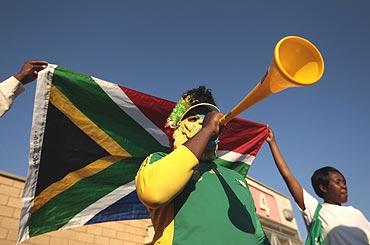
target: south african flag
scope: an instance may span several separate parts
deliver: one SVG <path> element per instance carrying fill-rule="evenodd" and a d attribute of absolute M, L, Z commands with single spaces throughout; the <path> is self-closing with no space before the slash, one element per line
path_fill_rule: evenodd
<path fill-rule="evenodd" d="M 148 218 L 149 216 L 145 208 L 138 199 L 135 190 L 134 178 L 142 161 L 152 152 L 169 152 L 171 148 L 169 139 L 165 133 L 164 124 L 175 103 L 96 78 L 62 68 L 51 64 L 48 68 L 39 73 L 36 90 L 30 146 L 29 170 L 23 196 L 19 241 L 51 231 L 90 224 L 110 221 Z M 227 126 L 220 137 L 217 163 L 233 169 L 245 176 L 267 134 L 267 126 L 241 119 L 234 119 Z"/>

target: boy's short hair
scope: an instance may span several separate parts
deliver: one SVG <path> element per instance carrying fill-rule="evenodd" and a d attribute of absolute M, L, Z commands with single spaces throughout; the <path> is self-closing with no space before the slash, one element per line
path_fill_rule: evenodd
<path fill-rule="evenodd" d="M 166 130 L 167 135 L 172 135 L 174 129 L 187 111 L 192 107 L 198 104 L 207 103 L 217 107 L 217 105 L 212 95 L 212 91 L 204 86 L 200 86 L 197 88 L 191 89 L 184 92 L 181 97 L 179 101 L 175 106 L 166 121 L 164 127 Z"/>
<path fill-rule="evenodd" d="M 311 177 L 311 183 L 313 187 L 315 192 L 319 197 L 324 198 L 323 194 L 319 187 L 320 185 L 327 186 L 328 186 L 329 182 L 329 172 L 337 172 L 343 176 L 343 175 L 340 171 L 335 168 L 330 166 L 326 166 L 316 170 Z"/>
<path fill-rule="evenodd" d="M 192 106 L 201 103 L 207 103 L 215 105 L 217 108 L 217 105 L 213 97 L 212 92 L 212 91 L 204 86 L 199 86 L 198 88 L 194 88 L 186 91 L 182 94 L 182 98 L 187 99 L 191 105 Z"/>

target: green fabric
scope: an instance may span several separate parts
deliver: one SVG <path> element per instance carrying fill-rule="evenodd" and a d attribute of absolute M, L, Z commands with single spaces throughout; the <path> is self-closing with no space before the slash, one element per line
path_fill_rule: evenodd
<path fill-rule="evenodd" d="M 251 166 L 251 165 L 248 164 L 244 162 L 238 161 L 233 162 L 221 159 L 222 158 L 218 158 L 214 160 L 215 163 L 222 166 L 233 170 L 237 172 L 243 176 L 247 176 L 247 174 Z"/>
<path fill-rule="evenodd" d="M 162 158 L 167 155 L 167 153 L 161 152 L 157 152 L 152 154 L 151 154 L 148 159 L 149 159 L 148 162 L 150 164 L 151 164 Z"/>
<path fill-rule="evenodd" d="M 74 216 L 98 200 L 119 187 L 131 181 L 134 177 L 137 171 L 138 166 L 136 163 L 141 160 L 133 158 L 128 158 L 118 161 L 109 167 L 98 173 L 90 177 L 83 179 L 67 190 L 52 199 L 37 211 L 31 215 L 29 228 L 30 236 L 35 236 L 50 231 L 56 230 L 68 223 Z M 78 200 L 78 203 L 66 202 L 62 200 Z"/>
<path fill-rule="evenodd" d="M 142 157 L 146 157 L 148 152 L 159 151 L 165 151 L 168 149 L 164 147 L 145 130 L 133 119 L 122 110 L 103 90 L 90 76 L 70 71 L 61 67 L 57 67 L 54 72 L 53 83 L 81 112 L 93 121 L 96 125 L 110 136 L 130 154 L 133 156 Z"/>
<path fill-rule="evenodd" d="M 211 162 L 212 163 L 200 163 L 198 168 L 195 171 L 192 178 L 186 185 L 183 191 L 173 200 L 175 217 L 174 218 L 174 233 L 173 244 L 187 244 L 191 245 L 204 244 L 211 244 L 218 245 L 231 244 L 235 245 L 242 244 L 270 244 L 259 221 L 253 199 L 248 187 L 246 180 L 243 176 L 236 172 Z M 149 162 L 153 163 L 166 155 L 165 153 L 153 153 Z"/>
<path fill-rule="evenodd" d="M 306 241 L 305 245 L 322 245 L 326 244 L 323 236 L 322 227 L 322 222 L 319 218 L 319 213 L 322 207 L 322 205 L 320 204 L 318 204 L 313 218 L 310 225 L 309 226 L 309 230 Z"/>

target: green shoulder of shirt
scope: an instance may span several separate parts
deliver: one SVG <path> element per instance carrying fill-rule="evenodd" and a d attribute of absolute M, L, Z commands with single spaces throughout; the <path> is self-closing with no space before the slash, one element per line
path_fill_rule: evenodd
<path fill-rule="evenodd" d="M 147 157 L 146 162 L 149 164 L 151 164 L 159 160 L 167 155 L 167 153 L 163 152 L 156 152 L 151 154 Z"/>

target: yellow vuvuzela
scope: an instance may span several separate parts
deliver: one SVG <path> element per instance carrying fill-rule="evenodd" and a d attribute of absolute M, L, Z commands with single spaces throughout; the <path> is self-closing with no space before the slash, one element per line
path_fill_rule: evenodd
<path fill-rule="evenodd" d="M 234 107 L 220 119 L 220 123 L 224 125 L 239 114 L 270 95 L 291 87 L 299 87 L 311 85 L 317 82 L 322 77 L 324 70 L 324 62 L 320 51 L 310 42 L 302 37 L 294 36 L 287 36 L 280 40 L 275 47 L 272 63 L 263 79 Z"/>

